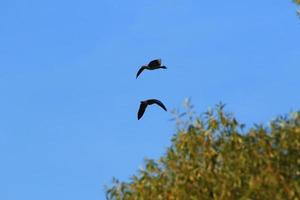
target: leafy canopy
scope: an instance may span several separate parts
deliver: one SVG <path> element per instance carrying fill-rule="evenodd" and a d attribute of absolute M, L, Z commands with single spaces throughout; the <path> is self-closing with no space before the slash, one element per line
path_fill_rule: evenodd
<path fill-rule="evenodd" d="M 172 143 L 164 155 L 158 160 L 146 159 L 145 164 L 145 169 L 140 170 L 138 175 L 133 175 L 129 182 L 121 182 L 115 179 L 112 186 L 106 189 L 107 199 L 124 200 L 209 200 L 240 199 L 244 200 L 257 199 L 300 199 L 300 112 L 292 113 L 287 117 L 279 117 L 270 123 L 269 127 L 257 125 L 245 131 L 240 123 L 231 114 L 224 112 L 224 105 L 219 105 L 215 108 L 194 119 L 191 110 L 188 110 L 188 119 L 180 122 L 181 118 L 177 118 L 178 130 L 172 139 Z"/>

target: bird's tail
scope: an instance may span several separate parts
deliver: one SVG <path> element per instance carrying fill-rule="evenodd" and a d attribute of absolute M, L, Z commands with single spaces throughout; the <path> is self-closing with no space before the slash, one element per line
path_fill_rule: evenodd
<path fill-rule="evenodd" d="M 167 68 L 166 66 L 160 66 L 160 68 L 164 69 L 168 69 Z"/>

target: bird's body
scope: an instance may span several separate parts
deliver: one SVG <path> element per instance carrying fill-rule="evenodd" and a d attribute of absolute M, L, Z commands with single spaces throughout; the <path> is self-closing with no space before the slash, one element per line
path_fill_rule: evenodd
<path fill-rule="evenodd" d="M 142 72 L 142 71 L 146 69 L 149 70 L 154 70 L 162 68 L 160 69 L 166 69 L 166 66 L 162 66 L 161 63 L 161 59 L 155 59 L 157 60 L 153 60 L 147 65 L 143 65 L 139 70 L 137 73 L 136 78 L 138 78 L 138 77 Z"/>
<path fill-rule="evenodd" d="M 147 99 L 149 100 L 141 101 L 140 106 L 138 112 L 138 120 L 142 117 L 148 105 L 156 104 L 166 111 L 167 111 L 167 109 L 162 102 L 156 99 Z"/>

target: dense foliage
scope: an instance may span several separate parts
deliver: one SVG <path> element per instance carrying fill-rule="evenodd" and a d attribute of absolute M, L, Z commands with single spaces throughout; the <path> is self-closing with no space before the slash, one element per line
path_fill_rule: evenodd
<path fill-rule="evenodd" d="M 280 117 L 270 123 L 269 127 L 264 127 L 256 124 L 253 128 L 244 131 L 243 126 L 230 114 L 224 112 L 223 106 L 219 105 L 216 109 L 207 112 L 200 117 L 194 119 L 190 116 L 187 126 L 180 127 L 172 140 L 172 144 L 167 150 L 164 156 L 157 161 L 149 159 L 145 161 L 145 169 L 139 170 L 139 175 L 135 176 L 128 182 L 120 182 L 115 179 L 112 186 L 107 189 L 107 199 L 126 200 L 203 200 L 240 199 L 244 200 L 257 199 L 300 199 L 300 112 L 293 113 L 287 117 Z"/>

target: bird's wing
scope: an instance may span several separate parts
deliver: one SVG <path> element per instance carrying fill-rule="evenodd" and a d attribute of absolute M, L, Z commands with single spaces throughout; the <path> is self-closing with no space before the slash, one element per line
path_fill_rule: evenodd
<path fill-rule="evenodd" d="M 136 78 L 138 78 L 138 77 L 146 67 L 144 66 L 142 66 L 138 71 L 136 75 Z"/>
<path fill-rule="evenodd" d="M 147 101 L 149 105 L 153 104 L 157 104 L 158 105 L 163 109 L 166 111 L 167 111 L 167 109 L 164 104 L 160 101 L 156 99 L 151 99 L 147 100 Z"/>
<path fill-rule="evenodd" d="M 161 64 L 161 59 L 156 59 L 151 61 L 150 61 L 148 65 L 150 67 L 160 66 Z"/>
<path fill-rule="evenodd" d="M 147 105 L 146 103 L 141 103 L 138 111 L 138 120 L 142 117 L 146 109 Z"/>

